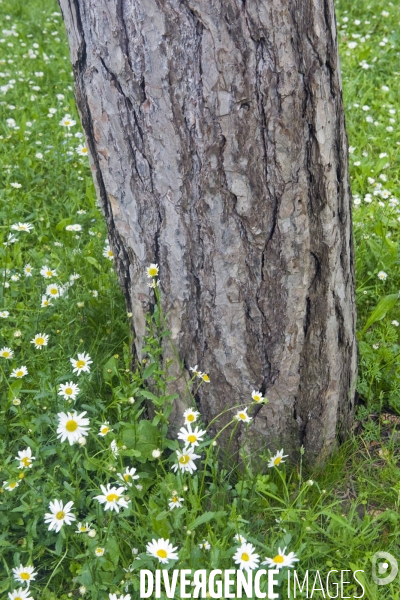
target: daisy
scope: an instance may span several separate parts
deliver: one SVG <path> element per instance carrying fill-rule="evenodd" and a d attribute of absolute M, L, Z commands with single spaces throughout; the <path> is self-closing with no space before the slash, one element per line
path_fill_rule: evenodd
<path fill-rule="evenodd" d="M 203 437 L 206 433 L 206 430 L 201 430 L 196 426 L 195 430 L 192 430 L 191 425 L 188 425 L 187 428 L 183 427 L 180 430 L 177 437 L 185 443 L 185 445 L 191 445 L 194 447 L 199 445 L 199 443 L 203 441 Z"/>
<path fill-rule="evenodd" d="M 0 311 L 0 317 L 3 318 L 8 318 L 9 314 L 9 311 L 5 310 L 6 311 Z"/>
<path fill-rule="evenodd" d="M 57 414 L 59 420 L 59 424 L 57 430 L 57 436 L 63 443 L 67 438 L 70 445 L 78 441 L 80 437 L 88 435 L 89 418 L 84 418 L 86 411 L 82 412 L 79 416 L 75 410 L 73 414 L 69 412 L 67 414 L 62 412 Z"/>
<path fill-rule="evenodd" d="M 56 298 L 60 297 L 63 293 L 64 290 L 58 285 L 56 284 L 51 284 L 46 287 L 46 295 L 52 298 Z"/>
<path fill-rule="evenodd" d="M 234 562 L 239 565 L 239 568 L 245 570 L 252 570 L 258 568 L 259 559 L 259 555 L 255 553 L 255 548 L 252 544 L 248 543 L 243 543 L 237 550 L 233 557 Z"/>
<path fill-rule="evenodd" d="M 33 269 L 30 264 L 26 264 L 23 269 L 24 272 L 27 277 L 28 277 L 32 276 L 32 273 Z"/>
<path fill-rule="evenodd" d="M 57 275 L 56 270 L 51 269 L 46 265 L 41 268 L 40 273 L 44 278 L 49 278 L 58 276 Z"/>
<path fill-rule="evenodd" d="M 88 354 L 84 353 L 79 354 L 78 352 L 78 359 L 76 359 L 70 358 L 70 361 L 74 368 L 73 367 L 73 372 L 77 372 L 77 376 L 78 374 L 79 376 L 82 371 L 85 372 L 90 373 L 90 367 L 89 365 L 93 362 Z"/>
<path fill-rule="evenodd" d="M 178 554 L 176 553 L 177 547 L 174 548 L 168 539 L 161 538 L 157 540 L 154 539 L 146 545 L 146 553 L 158 559 L 161 564 L 167 564 L 171 560 L 178 560 Z"/>
<path fill-rule="evenodd" d="M 200 415 L 201 414 L 197 411 L 189 408 L 183 413 L 183 415 L 186 424 L 190 424 L 195 422 Z"/>
<path fill-rule="evenodd" d="M 11 491 L 18 487 L 20 482 L 18 481 L 14 481 L 6 482 L 8 481 L 3 481 L 3 486 L 4 486 L 6 490 Z"/>
<path fill-rule="evenodd" d="M 210 383 L 210 379 L 208 375 L 209 374 L 203 373 L 202 372 L 200 376 L 203 381 L 207 383 Z"/>
<path fill-rule="evenodd" d="M 51 300 L 49 299 L 48 299 L 46 295 L 42 295 L 41 306 L 42 307 L 52 306 Z"/>
<path fill-rule="evenodd" d="M 149 278 L 153 278 L 157 276 L 159 272 L 159 269 L 158 264 L 156 264 L 152 263 L 147 269 L 147 275 Z"/>
<path fill-rule="evenodd" d="M 95 552 L 96 556 L 101 557 L 103 556 L 105 552 L 105 548 L 99 547 L 97 547 L 94 552 Z"/>
<path fill-rule="evenodd" d="M 234 542 L 235 541 L 243 545 L 244 544 L 247 542 L 247 539 L 243 536 L 240 534 L 235 534 L 234 538 Z"/>
<path fill-rule="evenodd" d="M 177 494 L 173 494 L 171 498 L 170 497 L 169 506 L 170 510 L 173 510 L 174 508 L 178 508 L 182 507 L 182 503 L 184 500 L 184 498 L 180 498 Z"/>
<path fill-rule="evenodd" d="M 28 595 L 30 594 L 29 589 L 26 589 L 20 588 L 18 589 L 8 593 L 8 599 L 11 600 L 33 600 L 32 596 Z"/>
<path fill-rule="evenodd" d="M 19 281 L 20 277 L 20 275 L 18 274 L 14 274 L 11 276 L 11 280 L 15 282 L 18 281 Z"/>
<path fill-rule="evenodd" d="M 107 421 L 103 423 L 100 428 L 100 433 L 99 431 L 98 435 L 103 437 L 113 430 L 109 427 L 109 422 Z"/>
<path fill-rule="evenodd" d="M 136 475 L 136 468 L 131 467 L 133 468 L 126 467 L 125 472 L 126 473 L 117 473 L 117 477 L 122 480 L 125 485 L 129 487 L 131 487 L 134 480 L 135 480 L 139 479 L 139 475 Z"/>
<path fill-rule="evenodd" d="M 120 595 L 118 598 L 116 594 L 109 593 L 109 600 L 131 600 L 131 595 L 129 594 L 124 595 Z"/>
<path fill-rule="evenodd" d="M 32 452 L 30 446 L 26 449 L 21 451 L 18 451 L 18 456 L 14 459 L 20 461 L 20 463 L 18 467 L 19 469 L 24 468 L 30 468 L 32 467 L 32 463 L 35 458 L 36 457 L 32 456 Z"/>
<path fill-rule="evenodd" d="M 86 524 L 79 522 L 77 526 L 77 529 L 75 533 L 87 533 L 92 530 L 91 529 L 90 525 L 87 521 Z"/>
<path fill-rule="evenodd" d="M 245 409 L 238 411 L 234 418 L 239 421 L 242 421 L 246 423 L 250 423 L 252 420 L 252 419 L 247 413 L 248 408 L 246 407 Z"/>
<path fill-rule="evenodd" d="M 23 185 L 16 182 L 12 182 L 10 183 L 11 187 L 12 187 L 16 189 L 20 189 L 22 186 Z"/>
<path fill-rule="evenodd" d="M 282 459 L 285 458 L 289 455 L 283 455 L 283 449 L 281 449 L 281 450 L 277 452 L 275 456 L 271 457 L 270 462 L 269 460 L 268 467 L 280 466 L 278 465 L 282 462 L 286 462 Z"/>
<path fill-rule="evenodd" d="M 87 156 L 88 154 L 88 150 L 86 146 L 87 145 L 81 144 L 76 148 L 76 152 L 81 156 Z"/>
<path fill-rule="evenodd" d="M 199 544 L 198 545 L 200 549 L 210 550 L 211 548 L 211 546 L 209 542 L 205 540 L 203 540 L 203 542 Z"/>
<path fill-rule="evenodd" d="M 113 487 L 109 484 L 107 484 L 107 487 L 100 485 L 101 491 L 104 493 L 93 498 L 100 503 L 105 505 L 103 510 L 114 510 L 119 513 L 120 507 L 128 508 L 128 502 L 122 497 L 125 491 L 125 487 L 118 487 L 120 488 Z"/>
<path fill-rule="evenodd" d="M 63 501 L 55 499 L 54 501 L 50 502 L 49 507 L 50 513 L 46 513 L 44 518 L 44 522 L 49 524 L 48 531 L 54 530 L 57 534 L 59 532 L 64 524 L 70 525 L 72 521 L 76 520 L 75 514 L 71 513 L 70 511 L 74 503 L 73 501 L 68 502 L 64 507 Z"/>
<path fill-rule="evenodd" d="M 110 449 L 114 457 L 116 457 L 119 455 L 119 451 L 116 440 L 112 440 L 112 441 L 110 445 Z"/>
<path fill-rule="evenodd" d="M 18 238 L 14 235 L 11 233 L 9 233 L 6 242 L 3 242 L 3 245 L 8 246 L 13 243 L 17 242 L 18 240 Z"/>
<path fill-rule="evenodd" d="M 37 333 L 32 341 L 31 339 L 31 343 L 34 344 L 36 349 L 42 349 L 42 347 L 47 345 L 48 344 L 49 336 L 45 334 L 39 333 L 38 335 Z"/>
<path fill-rule="evenodd" d="M 12 569 L 13 574 L 14 578 L 17 582 L 24 583 L 28 583 L 28 588 L 31 581 L 35 579 L 37 573 L 34 572 L 34 566 L 28 566 L 24 567 L 21 563 L 20 566 Z"/>
<path fill-rule="evenodd" d="M 28 373 L 26 366 L 22 366 L 19 368 L 17 368 L 12 371 L 10 375 L 10 377 L 21 378 L 27 375 Z"/>
<path fill-rule="evenodd" d="M 103 252 L 103 257 L 110 259 L 108 260 L 112 260 L 114 259 L 114 255 L 111 249 L 109 244 L 107 244 L 104 249 Z"/>
<path fill-rule="evenodd" d="M 387 274 L 387 273 L 383 271 L 379 271 L 377 275 L 380 280 L 384 281 L 386 280 L 388 275 Z"/>
<path fill-rule="evenodd" d="M 71 381 L 71 382 L 64 384 L 60 384 L 59 389 L 58 395 L 62 395 L 65 400 L 75 400 L 80 391 L 80 389 L 76 384 Z"/>
<path fill-rule="evenodd" d="M 178 460 L 178 462 L 172 466 L 172 470 L 177 471 L 178 469 L 183 472 L 187 472 L 188 471 L 191 475 L 197 469 L 194 460 L 201 457 L 199 455 L 195 454 L 192 447 L 189 446 L 184 448 L 181 453 L 179 450 L 176 451 Z"/>
<path fill-rule="evenodd" d="M 76 121 L 73 120 L 69 114 L 66 114 L 63 118 L 59 123 L 60 126 L 67 127 L 69 131 L 69 129 L 76 124 Z"/>
<path fill-rule="evenodd" d="M 198 365 L 193 366 L 195 367 L 190 367 L 189 370 L 192 371 L 195 376 L 200 378 L 202 376 L 202 372 L 198 370 Z"/>
<path fill-rule="evenodd" d="M 258 403 L 262 403 L 265 399 L 262 395 L 261 392 L 253 390 L 252 393 L 252 398 L 254 402 Z"/>
<path fill-rule="evenodd" d="M 296 557 L 295 553 L 291 552 L 287 555 L 285 555 L 286 547 L 282 550 L 278 547 L 278 554 L 274 558 L 270 558 L 266 557 L 265 560 L 260 564 L 264 565 L 268 565 L 270 569 L 271 568 L 278 569 L 285 567 L 292 567 L 294 562 L 300 560 Z"/>
<path fill-rule="evenodd" d="M 20 223 L 11 225 L 11 229 L 18 231 L 28 232 L 28 233 L 33 229 L 33 225 L 30 223 L 24 223 L 18 222 Z"/>
<path fill-rule="evenodd" d="M 2 357 L 6 359 L 12 359 L 14 354 L 13 350 L 12 350 L 8 347 L 3 347 L 0 351 L 0 357 Z"/>

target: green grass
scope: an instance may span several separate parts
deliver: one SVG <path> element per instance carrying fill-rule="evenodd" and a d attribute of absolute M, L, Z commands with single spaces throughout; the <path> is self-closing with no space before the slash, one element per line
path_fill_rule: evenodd
<path fill-rule="evenodd" d="M 352 180 L 357 267 L 357 297 L 360 350 L 359 406 L 355 434 L 323 468 L 309 473 L 302 464 L 268 468 L 269 455 L 262 456 L 263 471 L 257 473 L 243 450 L 241 470 L 228 470 L 219 456 L 218 440 L 205 436 L 199 447 L 194 475 L 172 472 L 181 443 L 166 436 L 172 398 L 165 396 L 165 375 L 159 363 L 161 336 L 168 335 L 157 288 L 157 311 L 148 321 L 147 362 L 141 371 L 131 372 L 129 319 L 111 262 L 103 253 L 106 245 L 106 226 L 98 210 L 87 158 L 76 151 L 82 140 L 72 89 L 72 79 L 65 34 L 56 2 L 40 0 L 4 0 L 0 5 L 0 162 L 0 310 L 10 313 L 1 320 L 0 349 L 8 348 L 14 353 L 11 359 L 0 357 L 0 597 L 17 598 L 16 589 L 27 587 L 14 579 L 12 568 L 33 565 L 37 574 L 29 587 L 32 599 L 55 600 L 81 596 L 104 600 L 113 592 L 138 598 L 139 568 L 155 569 L 159 563 L 145 551 L 151 539 L 167 538 L 178 548 L 179 561 L 169 561 L 168 568 L 235 569 L 236 534 L 240 533 L 254 546 L 261 559 L 276 556 L 279 547 L 296 553 L 298 573 L 320 571 L 323 580 L 330 569 L 364 569 L 366 594 L 369 599 L 399 599 L 399 580 L 379 588 L 371 579 L 372 556 L 382 549 L 400 558 L 400 518 L 399 435 L 396 429 L 400 421 L 399 308 L 396 295 L 400 289 L 398 231 L 400 226 L 399 183 L 399 58 L 398 7 L 374 0 L 341 1 L 337 7 Z M 130 503 L 118 513 L 107 510 L 94 498 L 102 493 L 100 485 L 114 484 L 127 467 L 134 467 L 139 478 L 123 493 Z M 90 430 L 83 442 L 70 445 L 57 439 L 58 413 L 76 410 L 90 420 Z M 76 521 L 56 533 L 43 521 L 52 500 L 72 501 Z M 85 351 L 92 359 L 89 373 L 73 374 L 70 359 Z M 49 306 L 41 307 L 47 285 L 57 283 L 65 292 Z M 76 400 L 64 400 L 59 394 L 60 386 L 72 381 L 81 388 Z M 29 447 L 34 457 L 31 468 L 20 468 L 15 456 Z M 153 421 L 140 420 L 146 399 L 154 403 Z M 30 342 L 39 332 L 49 336 L 48 344 L 39 350 Z M 96 536 L 75 533 L 77 522 L 89 523 Z M 183 499 L 181 508 L 168 509 L 174 491 Z M 58 124 L 67 113 L 78 123 L 69 129 Z M 344 587 L 344 596 L 361 595 L 352 582 Z M 39 272 L 44 264 L 58 273 L 47 280 Z M 31 232 L 12 230 L 12 224 L 32 223 Z M 23 365 L 29 373 L 20 379 L 10 374 Z M 194 385 L 202 381 L 195 376 L 188 386 L 188 405 Z M 102 437 L 99 428 L 108 420 L 111 431 Z M 198 548 L 204 539 L 212 546 L 207 550 Z M 151 376 L 154 395 L 145 386 Z M 280 580 L 287 581 L 287 569 L 282 569 Z M 115 457 L 110 442 L 115 442 L 119 453 Z M 246 425 L 232 421 L 231 430 Z M 96 556 L 96 548 L 104 548 L 104 555 Z M 23 273 L 29 263 L 33 276 Z M 77 223 L 78 232 L 66 229 Z M 283 583 L 281 598 L 288 597 Z M 7 243 L 10 233 L 18 240 Z"/>

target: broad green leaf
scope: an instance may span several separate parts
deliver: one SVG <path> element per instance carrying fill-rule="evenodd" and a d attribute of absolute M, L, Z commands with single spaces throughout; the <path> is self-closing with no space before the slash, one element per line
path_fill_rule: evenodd
<path fill-rule="evenodd" d="M 189 527 L 190 530 L 193 530 L 199 526 L 212 520 L 212 519 L 216 519 L 217 520 L 221 518 L 227 514 L 226 511 L 219 511 L 213 512 L 209 511 L 204 513 L 194 520 L 190 526 Z"/>
<path fill-rule="evenodd" d="M 378 304 L 371 314 L 366 323 L 359 336 L 363 336 L 366 331 L 377 321 L 382 319 L 386 316 L 387 312 L 391 310 L 395 305 L 398 299 L 399 295 L 397 294 L 391 294 L 384 297 Z"/>

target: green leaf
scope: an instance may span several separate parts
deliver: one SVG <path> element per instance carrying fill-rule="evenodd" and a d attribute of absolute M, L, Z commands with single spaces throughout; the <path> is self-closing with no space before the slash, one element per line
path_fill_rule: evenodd
<path fill-rule="evenodd" d="M 212 520 L 212 519 L 216 519 L 217 520 L 221 518 L 227 514 L 226 511 L 219 511 L 213 512 L 209 511 L 204 513 L 194 520 L 190 526 L 189 527 L 190 530 L 193 530 L 199 526 Z"/>
<path fill-rule="evenodd" d="M 103 377 L 106 382 L 110 382 L 114 376 L 118 376 L 117 359 L 115 359 L 113 355 L 106 363 L 103 368 Z"/>
<path fill-rule="evenodd" d="M 378 304 L 371 314 L 366 323 L 359 336 L 363 336 L 366 331 L 377 321 L 382 319 L 386 316 L 387 312 L 391 310 L 395 305 L 398 299 L 399 295 L 397 294 L 391 294 L 384 297 Z"/>
<path fill-rule="evenodd" d="M 354 533 L 356 533 L 356 529 L 353 528 L 345 519 L 338 515 L 327 510 L 323 510 L 320 514 L 322 514 L 337 522 L 339 524 L 348 529 Z"/>
<path fill-rule="evenodd" d="M 148 366 L 147 366 L 142 375 L 143 379 L 146 379 L 150 377 L 158 367 L 158 363 L 153 363 Z"/>
<path fill-rule="evenodd" d="M 94 257 L 90 256 L 86 256 L 85 259 L 86 261 L 95 267 L 100 271 L 101 271 L 101 267 L 97 260 Z"/>

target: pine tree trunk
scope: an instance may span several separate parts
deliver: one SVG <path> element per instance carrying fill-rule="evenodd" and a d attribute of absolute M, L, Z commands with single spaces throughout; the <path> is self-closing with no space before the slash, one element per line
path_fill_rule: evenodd
<path fill-rule="evenodd" d="M 251 449 L 283 447 L 293 457 L 303 444 L 310 462 L 326 457 L 351 428 L 357 369 L 351 205 L 345 127 L 333 0 L 60 0 L 68 35 L 76 84 L 76 98 L 87 140 L 99 202 L 105 214 L 120 282 L 133 317 L 136 354 L 140 357 L 146 313 L 153 303 L 145 268 L 151 263 L 159 264 L 162 296 L 174 342 L 186 369 L 196 364 L 210 375 L 211 384 L 202 386 L 195 398 L 206 422 L 229 406 L 251 403 L 251 390 L 261 390 L 269 399 L 269 405 L 258 407 L 247 438 Z M 235 444 L 244 444 L 245 428 L 241 425 Z M 179 422 L 182 404 L 178 401 Z"/>

